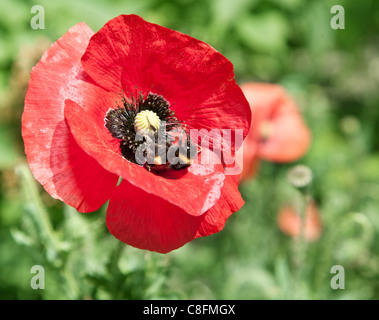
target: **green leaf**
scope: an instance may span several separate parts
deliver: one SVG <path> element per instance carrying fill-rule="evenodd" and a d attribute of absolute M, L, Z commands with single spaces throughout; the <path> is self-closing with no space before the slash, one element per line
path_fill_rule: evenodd
<path fill-rule="evenodd" d="M 244 44 L 255 50 L 267 52 L 273 52 L 277 50 L 282 50 L 285 46 L 287 39 L 289 29 L 287 21 L 283 17 L 282 15 L 274 11 L 270 11 L 257 15 L 246 15 L 240 18 L 237 24 L 237 32 L 240 39 Z"/>
<path fill-rule="evenodd" d="M 12 237 L 15 241 L 16 243 L 21 245 L 28 246 L 36 245 L 34 239 L 22 231 L 15 228 L 11 228 L 10 231 Z"/>

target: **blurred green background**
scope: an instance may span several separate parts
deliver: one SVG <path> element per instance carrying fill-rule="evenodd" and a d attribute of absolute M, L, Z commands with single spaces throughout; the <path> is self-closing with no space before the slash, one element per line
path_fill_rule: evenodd
<path fill-rule="evenodd" d="M 379 1 L 328 0 L 213 0 L 209 1 L 181 0 L 108 1 L 102 0 L 29 1 L 13 0 L 0 0 L 0 270 L 0 299 L 353 299 L 379 299 L 379 54 Z M 280 83 L 295 97 L 313 134 L 313 144 L 307 155 L 297 162 L 309 166 L 314 173 L 310 193 L 317 203 L 323 223 L 322 236 L 318 241 L 301 245 L 282 233 L 277 226 L 277 213 L 282 204 L 294 201 L 299 195 L 286 181 L 286 173 L 294 164 L 281 165 L 267 162 L 262 163 L 257 178 L 239 188 L 247 204 L 230 218 L 222 232 L 205 238 L 198 239 L 164 256 L 123 245 L 109 234 L 105 225 L 105 207 L 92 214 L 79 214 L 73 209 L 51 198 L 32 177 L 26 163 L 20 131 L 20 122 L 29 73 L 46 48 L 77 22 L 84 21 L 95 31 L 116 15 L 137 13 L 146 20 L 180 31 L 210 44 L 234 63 L 237 82 L 256 81 Z M 30 27 L 31 7 L 37 3 L 45 8 L 45 30 L 34 30 Z M 330 27 L 331 7 L 337 3 L 345 8 L 345 30 L 334 30 Z M 33 290 L 30 286 L 32 265 L 44 265 L 46 278 L 44 290 Z M 333 290 L 330 285 L 332 265 L 342 265 L 345 269 L 345 290 Z"/>

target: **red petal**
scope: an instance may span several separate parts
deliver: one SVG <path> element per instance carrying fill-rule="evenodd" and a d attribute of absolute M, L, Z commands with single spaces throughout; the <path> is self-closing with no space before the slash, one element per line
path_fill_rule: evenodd
<path fill-rule="evenodd" d="M 244 145 L 237 153 L 237 159 L 241 159 L 239 161 L 240 164 L 242 162 L 243 164 L 240 176 L 240 181 L 245 181 L 250 179 L 254 177 L 257 173 L 259 168 L 260 162 L 260 161 L 255 151 L 251 152 L 252 151 L 249 151 L 247 144 L 246 146 Z"/>
<path fill-rule="evenodd" d="M 109 231 L 118 239 L 128 244 L 141 249 L 145 249 L 162 253 L 166 253 L 182 246 L 195 238 L 212 234 L 222 229 L 228 217 L 242 206 L 243 202 L 238 191 L 235 181 L 231 182 L 232 178 L 228 177 L 225 186 L 222 190 L 222 196 L 215 206 L 208 210 L 204 215 L 195 217 L 187 214 L 181 208 L 148 193 L 139 188 L 135 187 L 126 181 L 123 181 L 115 190 L 111 197 L 107 213 L 106 220 Z M 186 197 L 185 193 L 181 196 Z"/>
<path fill-rule="evenodd" d="M 161 199 L 160 197 L 147 193 L 141 189 L 132 185 L 126 181 L 123 181 L 115 190 L 111 196 L 106 218 L 106 222 L 109 230 L 116 238 L 128 244 L 138 248 L 165 253 L 180 247 L 195 238 L 198 227 L 203 219 L 201 215 L 197 217 L 186 214 L 181 208 Z M 181 196 L 186 197 L 185 193 Z"/>
<path fill-rule="evenodd" d="M 240 148 L 236 153 L 236 158 L 238 163 L 242 169 L 240 176 L 240 181 L 248 180 L 255 176 L 258 170 L 259 165 L 258 148 L 258 144 L 256 140 L 254 131 L 250 130 L 249 134 L 248 134 L 243 143 L 243 148 Z"/>
<path fill-rule="evenodd" d="M 300 216 L 292 206 L 285 206 L 280 209 L 277 217 L 278 225 L 281 231 L 286 234 L 294 238 L 297 238 L 301 236 L 302 228 L 302 220 Z M 317 240 L 320 238 L 322 231 L 322 224 L 320 214 L 318 210 L 317 206 L 312 199 L 308 204 L 307 202 L 306 210 L 304 226 L 304 236 L 306 240 L 312 242 Z"/>
<path fill-rule="evenodd" d="M 244 202 L 238 189 L 239 175 L 230 175 L 226 177 L 224 185 L 221 191 L 221 196 L 219 200 L 207 213 L 203 215 L 204 219 L 199 227 L 198 232 L 197 230 L 196 238 L 213 234 L 222 230 L 224 226 L 226 221 L 232 213 L 236 212 L 243 206 Z"/>
<path fill-rule="evenodd" d="M 83 90 L 94 85 L 84 81 L 85 76 L 80 65 L 80 59 L 93 32 L 85 23 L 80 23 L 70 29 L 46 51 L 38 64 L 33 68 L 25 101 L 25 106 L 22 121 L 22 131 L 25 147 L 25 151 L 31 169 L 35 177 L 53 197 L 61 200 L 83 212 L 96 210 L 106 201 L 117 182 L 118 177 L 105 171 L 94 159 L 89 156 L 78 146 L 65 123 L 63 111 L 65 98 L 70 98 L 80 103 L 84 99 Z"/>
<path fill-rule="evenodd" d="M 311 139 L 311 135 L 310 131 L 303 121 L 301 116 L 293 102 L 288 100 L 281 104 L 276 111 L 275 119 L 272 120 L 274 130 L 271 136 L 267 142 L 260 145 L 259 152 L 259 156 L 264 159 L 279 162 L 290 162 L 295 161 L 302 157 L 307 151 L 310 145 Z"/>
<path fill-rule="evenodd" d="M 306 153 L 309 147 L 311 139 L 311 134 L 295 104 L 292 98 L 288 96 L 284 89 L 279 85 L 259 83 L 247 83 L 241 86 L 241 87 L 253 111 L 253 118 L 251 131 L 248 137 L 244 143 L 249 144 L 250 149 L 254 142 L 257 146 L 257 154 L 259 158 L 277 162 L 289 162 L 297 160 Z M 267 123 L 271 129 L 267 139 L 263 139 L 261 129 Z"/>
<path fill-rule="evenodd" d="M 86 110 L 70 100 L 66 100 L 65 115 L 71 131 L 79 145 L 90 155 L 96 159 L 105 169 L 116 174 L 136 186 L 181 208 L 190 215 L 201 215 L 216 203 L 220 196 L 220 190 L 223 185 L 225 177 L 223 166 L 216 163 L 215 155 L 204 148 L 201 153 L 201 158 L 209 157 L 211 164 L 200 164 L 200 157 L 198 157 L 196 162 L 186 169 L 171 172 L 171 174 L 166 176 L 153 174 L 141 166 L 132 163 L 124 159 L 121 154 L 119 148 L 119 140 L 113 138 L 104 125 L 104 119 L 105 113 L 95 111 L 101 110 L 104 103 L 100 96 L 90 105 L 86 105 Z M 95 102 L 99 102 L 98 106 Z"/>
<path fill-rule="evenodd" d="M 89 45 L 82 59 L 82 64 L 90 76 L 103 87 L 111 91 L 119 93 L 123 89 L 128 95 L 137 91 L 157 93 L 165 97 L 173 107 L 179 120 L 185 121 L 190 128 L 211 130 L 223 128 L 228 129 L 241 129 L 246 137 L 250 124 L 250 109 L 242 92 L 235 82 L 232 63 L 209 45 L 184 34 L 147 22 L 135 15 L 122 15 L 111 20 L 91 38 Z"/>

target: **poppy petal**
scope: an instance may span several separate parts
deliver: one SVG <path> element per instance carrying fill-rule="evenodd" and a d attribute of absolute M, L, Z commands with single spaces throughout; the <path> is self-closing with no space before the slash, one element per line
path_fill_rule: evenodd
<path fill-rule="evenodd" d="M 278 162 L 290 162 L 295 161 L 302 157 L 307 151 L 311 142 L 311 134 L 309 129 L 305 124 L 293 101 L 288 99 L 288 100 L 282 102 L 275 112 L 275 117 L 272 121 L 273 132 L 268 140 L 260 144 L 259 151 L 259 156 L 263 159 Z"/>
<path fill-rule="evenodd" d="M 280 229 L 283 233 L 288 235 L 294 238 L 300 237 L 302 232 L 302 220 L 300 215 L 296 211 L 294 207 L 288 205 L 282 207 L 279 212 L 277 219 L 278 225 Z M 307 203 L 305 216 L 304 229 L 304 236 L 306 240 L 312 242 L 317 240 L 320 238 L 322 231 L 322 224 L 321 217 L 316 204 L 316 203 L 312 200 Z"/>
<path fill-rule="evenodd" d="M 238 184 L 238 178 L 233 180 L 228 175 L 225 186 L 222 190 L 222 195 L 216 205 L 207 211 L 204 215 L 195 217 L 188 214 L 179 207 L 168 202 L 156 196 L 147 193 L 141 189 L 136 187 L 124 180 L 114 191 L 111 197 L 106 217 L 107 226 L 110 232 L 118 239 L 128 244 L 141 249 L 145 249 L 162 253 L 166 253 L 182 246 L 186 243 L 198 237 L 206 236 L 221 231 L 227 219 L 232 213 L 240 209 L 243 204 L 243 201 L 236 186 L 236 179 Z"/>
<path fill-rule="evenodd" d="M 200 225 L 196 234 L 196 238 L 210 235 L 220 231 L 223 229 L 227 219 L 228 219 L 231 214 L 237 211 L 244 205 L 244 201 L 241 196 L 240 192 L 238 191 L 239 175 L 228 175 L 226 177 L 224 185 L 221 191 L 221 196 L 219 200 L 214 207 L 210 208 L 204 216 L 201 225 Z"/>
<path fill-rule="evenodd" d="M 186 243 L 194 239 L 199 225 L 203 219 L 202 216 L 195 217 L 188 214 L 179 207 L 156 196 L 148 193 L 124 180 L 121 184 L 116 188 L 111 196 L 106 217 L 106 223 L 109 230 L 116 238 L 132 246 L 142 249 L 165 253 L 180 247 Z"/>
<path fill-rule="evenodd" d="M 201 215 L 214 205 L 220 197 L 220 190 L 224 183 L 225 176 L 223 167 L 216 155 L 207 149 L 203 149 L 192 165 L 186 169 L 178 170 L 169 170 L 168 174 L 157 175 L 136 164 L 130 162 L 122 157 L 119 147 L 119 140 L 113 138 L 104 125 L 104 115 L 99 112 L 90 112 L 90 107 L 94 110 L 101 110 L 103 102 L 100 97 L 95 98 L 91 106 L 87 104 L 86 109 L 67 99 L 64 112 L 71 131 L 79 145 L 90 155 L 94 158 L 107 170 L 119 176 L 149 193 L 166 200 L 175 205 L 179 206 L 190 215 Z"/>
<path fill-rule="evenodd" d="M 257 147 L 258 145 L 254 138 L 254 134 L 251 130 L 246 138 L 243 143 L 243 148 L 240 148 L 236 153 L 236 158 L 238 163 L 242 169 L 240 176 L 240 181 L 244 181 L 249 179 L 255 176 L 258 171 L 260 161 L 257 152 Z"/>
<path fill-rule="evenodd" d="M 257 154 L 258 157 L 266 160 L 278 162 L 291 162 L 299 159 L 308 150 L 311 140 L 311 134 L 309 129 L 304 122 L 300 113 L 298 110 L 294 101 L 280 85 L 264 83 L 246 83 L 240 86 L 252 108 L 253 114 L 252 127 L 250 132 L 244 143 L 244 149 L 251 148 L 254 143 L 256 144 Z M 263 129 L 266 129 L 267 137 L 264 137 Z M 264 128 L 265 124 L 269 127 Z"/>
<path fill-rule="evenodd" d="M 209 45 L 182 33 L 147 22 L 135 15 L 122 15 L 109 21 L 91 39 L 82 60 L 82 65 L 90 76 L 99 84 L 107 90 L 119 93 L 124 90 L 127 95 L 141 91 L 145 93 L 152 92 L 161 95 L 169 101 L 179 120 L 185 121 L 189 128 L 202 129 L 201 137 L 209 136 L 212 143 L 212 136 L 203 130 L 222 129 L 241 129 L 245 137 L 248 132 L 250 124 L 250 108 L 241 90 L 234 80 L 233 66 L 226 58 Z M 232 149 L 236 141 L 232 138 Z"/>
<path fill-rule="evenodd" d="M 63 111 L 65 98 L 70 98 L 78 102 L 82 101 L 82 91 L 88 86 L 94 86 L 84 80 L 85 76 L 80 65 L 80 59 L 93 32 L 85 23 L 80 23 L 71 28 L 46 51 L 38 64 L 33 68 L 25 101 L 25 106 L 22 118 L 22 131 L 27 159 L 34 176 L 52 197 L 59 199 L 83 212 L 94 211 L 104 204 L 117 183 L 118 177 L 106 171 L 92 158 L 81 149 L 75 141 L 66 124 Z"/>

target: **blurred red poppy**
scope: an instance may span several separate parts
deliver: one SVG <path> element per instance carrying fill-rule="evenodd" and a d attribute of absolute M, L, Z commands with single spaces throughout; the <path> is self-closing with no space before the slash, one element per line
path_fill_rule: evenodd
<path fill-rule="evenodd" d="M 302 225 L 302 221 L 300 216 L 292 206 L 283 206 L 278 214 L 278 225 L 280 229 L 283 233 L 288 235 L 294 238 L 300 237 L 301 233 Z M 304 237 L 306 241 L 312 242 L 317 240 L 320 238 L 322 230 L 322 226 L 319 212 L 317 206 L 313 200 L 309 201 L 306 207 L 306 211 L 304 225 Z"/>
<path fill-rule="evenodd" d="M 229 216 L 244 204 L 238 189 L 238 176 L 225 175 L 223 164 L 203 164 L 197 161 L 178 170 L 168 169 L 162 172 L 152 172 L 132 160 L 136 150 L 134 139 L 137 124 L 148 125 L 156 131 L 161 121 L 166 121 L 173 126 L 181 126 L 184 121 L 188 129 L 242 129 L 244 137 L 248 133 L 251 115 L 248 104 L 240 88 L 235 82 L 232 64 L 209 45 L 181 33 L 147 22 L 135 15 L 122 15 L 109 21 L 95 35 L 85 23 L 75 25 L 46 51 L 38 64 L 32 69 L 22 120 L 22 132 L 28 162 L 35 177 L 52 197 L 59 199 L 83 212 L 95 211 L 109 199 L 106 220 L 109 231 L 119 240 L 136 247 L 164 253 L 173 250 L 198 237 L 209 235 L 221 230 Z M 211 151 L 203 148 L 197 158 L 217 156 Z M 232 142 L 230 146 L 232 154 L 238 147 Z M 120 176 L 123 180 L 117 185 Z"/>
<path fill-rule="evenodd" d="M 243 144 L 243 156 L 242 154 L 242 148 L 238 153 L 241 163 L 243 160 L 243 169 L 240 177 L 241 181 L 250 178 L 256 173 L 258 165 L 260 159 L 281 163 L 296 161 L 304 155 L 308 149 L 311 141 L 311 134 L 293 100 L 280 85 L 264 83 L 244 83 L 241 87 L 249 103 L 252 110 L 252 124 L 251 129 Z"/>

